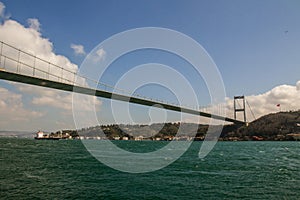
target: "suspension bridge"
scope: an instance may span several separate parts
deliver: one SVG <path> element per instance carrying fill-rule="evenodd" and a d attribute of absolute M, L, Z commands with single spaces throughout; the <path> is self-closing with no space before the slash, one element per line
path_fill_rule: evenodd
<path fill-rule="evenodd" d="M 181 106 L 182 105 L 168 103 L 160 100 L 155 100 L 125 91 L 114 87 L 88 78 L 77 73 L 76 69 L 72 70 L 52 63 L 48 61 L 4 42 L 0 42 L 0 79 L 44 87 L 56 89 L 64 91 L 74 92 L 82 94 L 95 96 L 110 99 L 147 106 L 153 106 L 157 107 L 159 105 L 165 109 L 199 116 L 221 120 L 237 124 L 242 124 L 246 122 L 239 120 L 217 115 L 202 111 L 200 109 Z M 92 88 L 87 84 L 86 80 L 93 81 L 98 87 Z"/>

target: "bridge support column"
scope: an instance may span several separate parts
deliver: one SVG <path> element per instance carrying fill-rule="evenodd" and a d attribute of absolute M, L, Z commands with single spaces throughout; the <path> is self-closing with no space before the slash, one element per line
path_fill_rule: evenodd
<path fill-rule="evenodd" d="M 236 117 L 237 119 L 237 113 L 239 112 L 243 112 L 244 120 L 245 124 L 246 122 L 246 117 L 245 102 L 245 97 L 243 96 L 234 96 L 234 119 L 237 120 Z M 240 99 L 242 102 L 242 107 L 239 103 Z M 237 105 L 238 103 L 238 107 Z"/>

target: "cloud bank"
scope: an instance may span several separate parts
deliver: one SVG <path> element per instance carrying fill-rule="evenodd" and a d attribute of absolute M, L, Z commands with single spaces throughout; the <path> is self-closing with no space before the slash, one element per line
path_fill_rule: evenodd
<path fill-rule="evenodd" d="M 52 63 L 59 66 L 63 66 L 66 69 L 73 71 L 77 71 L 78 67 L 76 64 L 72 63 L 69 59 L 64 56 L 55 54 L 53 48 L 53 44 L 47 38 L 43 38 L 41 34 L 38 30 L 40 25 L 37 19 L 31 20 L 29 27 L 25 27 L 16 21 L 10 19 L 5 21 L 0 26 L 0 37 L 2 41 L 22 50 L 28 52 Z"/>
<path fill-rule="evenodd" d="M 282 111 L 299 110 L 300 108 L 300 80 L 294 85 L 281 85 L 274 88 L 262 94 L 256 95 L 247 96 L 246 99 L 250 105 L 254 113 L 257 118 L 265 114 L 277 112 L 281 110 Z M 249 113 L 249 108 L 247 114 L 246 115 L 251 116 L 251 113 Z M 229 110 L 233 107 L 228 107 Z M 229 101 L 229 105 L 231 102 L 233 101 Z M 280 107 L 276 106 L 280 104 Z M 251 121 L 251 117 L 249 118 Z"/>
<path fill-rule="evenodd" d="M 24 105 L 22 101 L 22 95 L 10 91 L 5 88 L 0 87 L 0 127 L 8 127 L 12 124 L 28 123 L 31 119 L 36 119 L 43 116 L 45 114 L 44 113 L 37 111 L 27 110 L 29 109 L 24 108 Z"/>
<path fill-rule="evenodd" d="M 14 121 L 24 122 L 28 119 L 37 119 L 41 117 L 47 118 L 51 118 L 51 116 L 47 116 L 47 113 L 43 113 L 38 111 L 31 111 L 47 107 L 50 113 L 54 108 L 58 112 L 57 116 L 68 113 L 68 117 L 72 118 L 72 94 L 52 89 L 48 89 L 35 86 L 31 86 L 27 85 L 8 82 L 16 88 L 17 92 L 10 91 L 0 86 L 0 116 L 5 116 L 5 118 L 1 119 L 1 128 L 8 127 L 14 127 Z M 49 39 L 42 36 L 41 29 L 41 25 L 38 19 L 30 18 L 27 21 L 28 25 L 27 27 L 12 19 L 5 19 L 5 5 L 0 2 L 0 15 L 4 22 L 0 24 L 0 40 L 19 49 L 34 55 L 58 66 L 62 66 L 63 68 L 73 72 L 77 72 L 78 66 L 70 61 L 67 57 L 54 53 L 53 44 Z M 95 97 L 85 96 L 82 101 L 82 109 L 90 108 L 84 105 L 94 104 L 97 106 L 101 106 L 101 101 Z M 73 45 L 74 52 L 80 54 L 85 54 L 84 49 L 82 45 Z M 23 97 L 29 98 L 31 100 L 25 109 L 22 101 Z M 32 64 L 34 62 L 28 58 L 21 58 L 24 63 Z M 59 75 L 61 74 L 61 70 L 57 69 L 55 70 L 51 70 L 51 73 Z M 71 75 L 64 74 L 64 78 L 73 80 L 74 76 L 66 77 Z M 36 67 L 45 70 L 41 64 L 36 63 Z"/>
<path fill-rule="evenodd" d="M 295 111 L 300 109 L 300 80 L 294 85 L 285 85 L 287 84 L 277 86 L 270 90 L 262 94 L 255 95 L 245 96 L 246 102 L 246 113 L 247 121 L 250 122 L 264 115 L 281 111 Z M 227 97 L 225 106 L 227 117 L 234 118 L 234 100 Z M 238 120 L 243 120 L 242 113 L 237 114 Z M 237 102 L 237 106 L 241 108 L 243 103 L 241 102 Z"/>

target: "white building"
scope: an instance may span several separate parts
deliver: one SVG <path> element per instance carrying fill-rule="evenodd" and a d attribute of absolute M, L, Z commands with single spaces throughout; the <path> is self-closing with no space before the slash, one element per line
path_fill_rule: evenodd
<path fill-rule="evenodd" d="M 39 138 L 43 138 L 44 137 L 44 133 L 42 131 L 38 131 L 36 134 L 36 137 Z"/>

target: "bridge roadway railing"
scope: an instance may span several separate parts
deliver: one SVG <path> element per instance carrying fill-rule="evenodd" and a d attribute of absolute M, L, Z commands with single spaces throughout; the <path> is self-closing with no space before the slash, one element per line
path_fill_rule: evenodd
<path fill-rule="evenodd" d="M 158 103 L 165 103 L 178 106 L 180 105 L 176 103 L 166 102 L 159 99 L 146 97 L 137 93 L 133 93 L 107 84 L 96 81 L 84 76 L 77 73 L 76 67 L 73 67 L 73 69 L 67 69 L 58 65 L 36 56 L 32 54 L 17 48 L 11 45 L 1 41 L 0 44 L 0 70 L 33 77 L 54 81 L 60 82 L 83 87 L 89 87 L 86 82 L 93 82 L 92 86 L 93 85 L 97 85 L 97 88 L 93 89 L 99 89 L 125 95 L 133 96 L 147 100 L 155 101 Z M 205 110 L 208 107 L 200 107 L 185 105 L 185 107 L 189 108 Z"/>
<path fill-rule="evenodd" d="M 60 82 L 71 84 L 74 84 L 77 75 L 74 66 L 74 70 L 70 69 L 66 69 L 58 65 L 52 63 L 46 60 L 24 51 L 15 47 L 4 42 L 0 42 L 0 69 L 6 71 L 24 75 Z"/>

